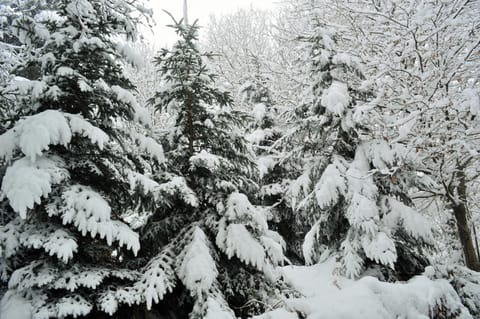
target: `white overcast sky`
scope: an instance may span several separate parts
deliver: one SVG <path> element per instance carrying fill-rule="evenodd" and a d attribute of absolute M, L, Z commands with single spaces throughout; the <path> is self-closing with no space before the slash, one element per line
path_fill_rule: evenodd
<path fill-rule="evenodd" d="M 199 19 L 199 25 L 204 26 L 208 23 L 210 14 L 219 15 L 235 12 L 238 8 L 247 8 L 251 6 L 258 8 L 267 9 L 273 8 L 275 4 L 278 0 L 188 0 L 188 10 L 189 22 L 193 22 L 195 19 Z M 146 37 L 151 40 L 158 46 L 169 45 L 173 43 L 177 38 L 173 30 L 164 26 L 172 23 L 171 19 L 162 9 L 171 13 L 177 20 L 183 17 L 183 0 L 150 0 L 147 5 L 154 9 L 154 17 L 156 24 L 151 31 L 146 32 Z"/>

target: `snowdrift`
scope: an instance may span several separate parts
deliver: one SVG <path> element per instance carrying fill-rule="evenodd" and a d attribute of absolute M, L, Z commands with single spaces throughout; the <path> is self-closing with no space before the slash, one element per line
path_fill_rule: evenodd
<path fill-rule="evenodd" d="M 296 313 L 300 313 L 308 319 L 352 319 L 357 318 L 380 319 L 399 319 L 457 318 L 461 319 L 474 318 L 462 304 L 460 298 L 447 280 L 443 279 L 432 280 L 425 275 L 417 276 L 406 282 L 387 283 L 370 276 L 364 277 L 358 280 L 349 280 L 334 273 L 336 263 L 333 258 L 325 262 L 311 266 L 287 266 L 283 268 L 283 276 L 290 285 L 304 295 L 304 297 L 284 300 L 284 309 L 277 309 L 260 316 L 255 317 L 255 319 L 292 319 L 301 318 Z"/>

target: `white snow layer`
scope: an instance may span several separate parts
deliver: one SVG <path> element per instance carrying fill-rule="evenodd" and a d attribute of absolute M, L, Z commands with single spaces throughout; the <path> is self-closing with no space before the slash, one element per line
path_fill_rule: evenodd
<path fill-rule="evenodd" d="M 264 266 L 265 252 L 263 247 L 242 224 L 231 224 L 227 226 L 225 238 L 226 239 L 225 246 L 228 258 L 232 258 L 235 254 L 243 263 L 254 265 L 257 269 L 262 270 Z"/>
<path fill-rule="evenodd" d="M 112 92 L 114 93 L 119 100 L 131 106 L 134 112 L 134 120 L 145 125 L 151 125 L 151 115 L 147 108 L 140 106 L 137 101 L 134 95 L 129 91 L 117 85 L 111 87 Z"/>
<path fill-rule="evenodd" d="M 290 312 L 282 308 L 281 308 L 270 311 L 269 311 L 261 315 L 255 316 L 251 318 L 253 319 L 298 319 L 298 315 L 295 313 Z"/>
<path fill-rule="evenodd" d="M 9 319 L 7 318 L 16 319 L 31 319 L 32 313 L 32 308 L 28 301 L 24 299 L 20 296 L 16 294 L 9 290 L 3 297 L 0 302 L 0 318 Z"/>
<path fill-rule="evenodd" d="M 333 204 L 336 204 L 339 199 L 341 195 L 345 196 L 347 189 L 346 181 L 339 168 L 339 163 L 329 164 L 325 170 L 322 176 L 319 181 L 315 186 L 315 196 L 318 204 L 321 209 L 323 209 Z"/>
<path fill-rule="evenodd" d="M 336 266 L 336 259 L 332 258 L 323 263 L 308 267 L 302 266 L 287 266 L 283 268 L 283 275 L 287 282 L 303 294 L 306 298 L 301 298 L 286 300 L 287 307 L 292 313 L 283 311 L 271 312 L 257 318 L 261 319 L 274 319 L 297 318 L 292 311 L 297 311 L 305 314 L 307 319 L 348 319 L 357 318 L 380 319 L 395 319 L 399 318 L 410 319 L 430 318 L 430 314 L 441 304 L 446 304 L 448 308 L 459 313 L 458 317 L 463 319 L 472 318 L 467 309 L 462 305 L 458 296 L 451 285 L 445 280 L 432 280 L 424 276 L 417 276 L 406 282 L 389 283 L 381 282 L 376 278 L 368 276 L 356 281 L 349 280 L 343 277 L 338 277 L 333 274 Z"/>
<path fill-rule="evenodd" d="M 271 156 L 266 155 L 268 156 L 260 156 L 258 157 L 256 162 L 259 173 L 259 177 L 262 178 L 269 172 L 274 168 L 277 163 L 277 161 Z"/>
<path fill-rule="evenodd" d="M 28 157 L 34 162 L 37 156 L 41 156 L 43 151 L 48 149 L 49 145 L 56 145 L 61 144 L 65 146 L 70 142 L 72 135 L 68 122 L 64 115 L 58 111 L 48 110 L 26 118 L 18 122 L 15 127 L 5 133 L 0 139 L 14 139 L 6 144 L 17 147 Z M 11 158 L 14 148 L 9 149 L 5 148 L 0 151 L 0 157 Z"/>
<path fill-rule="evenodd" d="M 47 110 L 26 118 L 20 121 L 11 129 L 0 136 L 0 158 L 4 158 L 8 160 L 12 159 L 13 153 L 17 148 L 33 162 L 46 150 L 48 150 L 50 145 L 62 145 L 67 146 L 70 142 L 73 134 L 78 134 L 87 137 L 101 149 L 108 140 L 108 135 L 104 132 L 91 124 L 79 115 L 69 114 L 54 110 Z"/>
<path fill-rule="evenodd" d="M 138 143 L 141 150 L 149 154 L 151 158 L 156 159 L 158 163 L 163 163 L 165 160 L 164 154 L 163 147 L 153 139 L 140 134 L 139 133 L 136 137 L 137 143 Z"/>
<path fill-rule="evenodd" d="M 205 319 L 234 319 L 234 317 L 230 312 L 225 309 L 223 309 L 221 305 L 214 299 L 212 298 L 208 298 L 207 301 L 207 312 L 204 318 Z"/>
<path fill-rule="evenodd" d="M 265 118 L 267 111 L 266 105 L 263 103 L 258 103 L 254 105 L 253 111 L 253 115 L 255 119 L 256 122 L 259 123 Z"/>
<path fill-rule="evenodd" d="M 305 259 L 305 263 L 308 265 L 314 264 L 316 256 L 317 252 L 315 249 L 315 244 L 317 241 L 317 236 L 319 229 L 320 223 L 318 222 L 317 221 L 307 233 L 305 236 L 302 246 L 302 251 Z"/>
<path fill-rule="evenodd" d="M 164 192 L 171 195 L 176 194 L 186 203 L 193 207 L 197 207 L 199 204 L 198 198 L 196 196 L 193 190 L 189 188 L 185 179 L 179 176 L 175 176 L 168 182 L 164 183 L 160 185 L 160 191 Z"/>
<path fill-rule="evenodd" d="M 107 134 L 100 129 L 94 126 L 87 121 L 79 115 L 69 114 L 64 114 L 65 117 L 69 119 L 70 127 L 72 132 L 77 134 L 88 138 L 92 143 L 97 144 L 100 149 L 103 149 L 104 145 L 108 142 L 109 138 Z"/>
<path fill-rule="evenodd" d="M 140 294 L 142 299 L 146 302 L 147 309 L 150 310 L 153 304 L 155 304 L 162 300 L 165 294 L 172 291 L 176 284 L 175 283 L 176 280 L 175 271 L 172 264 L 174 263 L 174 257 L 168 254 L 170 250 L 166 249 L 152 259 L 143 270 L 143 273 L 139 281 L 136 282 L 134 287 L 135 289 L 134 293 L 137 295 Z"/>
<path fill-rule="evenodd" d="M 395 229 L 401 225 L 408 233 L 416 239 L 421 239 L 427 242 L 432 242 L 433 240 L 431 222 L 412 208 L 405 205 L 399 201 L 390 197 L 385 198 L 386 206 L 390 208 L 389 212 L 383 219 L 385 225 L 389 226 L 390 229 Z"/>
<path fill-rule="evenodd" d="M 236 222 L 234 221 L 239 221 L 263 232 L 268 229 L 268 225 L 265 216 L 254 207 L 249 201 L 247 196 L 241 193 L 235 192 L 228 197 L 225 215 L 229 221 Z"/>
<path fill-rule="evenodd" d="M 89 187 L 81 185 L 73 185 L 66 190 L 62 195 L 63 203 L 59 209 L 54 205 L 50 205 L 47 209 L 49 215 L 61 215 L 63 224 L 73 224 L 85 237 L 88 232 L 93 239 L 98 233 L 101 239 L 105 239 L 108 245 L 112 245 L 113 241 L 118 241 L 120 248 L 124 245 L 136 255 L 140 248 L 139 235 L 128 227 L 127 225 L 119 221 L 110 219 L 111 213 L 111 209 L 108 203 L 104 200 L 102 196 Z"/>
<path fill-rule="evenodd" d="M 348 88 L 346 84 L 338 81 L 333 81 L 330 87 L 324 91 L 321 100 L 321 104 L 330 112 L 336 115 L 341 116 L 345 111 L 349 104 L 351 99 L 348 93 Z"/>
<path fill-rule="evenodd" d="M 66 264 L 72 258 L 78 247 L 74 236 L 67 232 L 61 229 L 54 230 L 54 227 L 47 224 L 36 224 L 37 228 L 29 227 L 31 225 L 25 225 L 25 231 L 20 234 L 19 241 L 23 246 L 36 249 L 42 248 L 51 256 L 55 255 Z"/>
<path fill-rule="evenodd" d="M 201 167 L 205 168 L 212 172 L 216 172 L 222 165 L 223 164 L 227 162 L 225 159 L 219 156 L 212 154 L 205 150 L 201 150 L 199 153 L 194 155 L 189 158 L 192 168 Z"/>
<path fill-rule="evenodd" d="M 144 57 L 140 54 L 139 50 L 138 50 L 131 46 L 135 44 L 133 43 L 126 43 L 121 42 L 117 43 L 117 49 L 126 60 L 134 66 L 138 68 L 139 68 L 143 67 L 145 63 L 144 61 Z"/>
<path fill-rule="evenodd" d="M 19 214 L 21 218 L 25 219 L 27 214 L 27 208 L 32 209 L 35 204 L 41 204 L 41 197 L 47 197 L 51 190 L 52 185 L 60 182 L 69 176 L 68 171 L 62 167 L 63 163 L 60 158 L 52 157 L 39 157 L 34 164 L 26 157 L 16 161 L 12 166 L 8 167 L 2 182 L 1 192 L 8 198 L 10 206 Z"/>
<path fill-rule="evenodd" d="M 272 129 L 263 129 L 259 128 L 250 133 L 246 135 L 246 139 L 254 145 L 259 145 L 260 143 L 273 136 L 274 132 Z"/>
<path fill-rule="evenodd" d="M 285 259 L 283 252 L 285 243 L 277 233 L 268 229 L 268 225 L 264 214 L 250 203 L 246 195 L 234 191 L 229 197 L 226 204 L 225 216 L 220 221 L 218 227 L 218 232 L 216 238 L 216 245 L 230 258 L 236 255 L 243 263 L 251 265 L 264 272 L 269 276 L 275 277 L 274 269 L 277 265 L 282 264 Z"/>
<path fill-rule="evenodd" d="M 217 277 L 218 273 L 215 262 L 210 253 L 210 250 L 207 243 L 207 238 L 203 231 L 199 227 L 195 227 L 193 232 L 191 241 L 184 249 L 181 254 L 181 262 L 177 270 L 179 277 L 185 286 L 191 293 L 191 294 L 200 296 L 202 293 L 207 292 L 212 286 Z"/>
<path fill-rule="evenodd" d="M 130 186 L 132 192 L 138 187 L 146 195 L 151 195 L 157 200 L 161 199 L 162 194 L 167 194 L 171 196 L 175 195 L 180 197 L 183 201 L 193 207 L 198 207 L 198 199 L 193 191 L 188 186 L 184 178 L 177 176 L 172 177 L 170 181 L 160 184 L 148 176 L 146 175 L 131 171 L 128 175 Z"/>

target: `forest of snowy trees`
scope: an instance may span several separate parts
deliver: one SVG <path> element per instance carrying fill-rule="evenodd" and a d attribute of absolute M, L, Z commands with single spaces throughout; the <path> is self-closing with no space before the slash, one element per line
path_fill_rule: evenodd
<path fill-rule="evenodd" d="M 480 316 L 480 0 L 279 0 L 274 9 L 267 11 L 251 7 L 203 21 L 189 20 L 186 3 L 183 17 L 166 12 L 178 39 L 159 49 L 143 33 L 155 24 L 151 3 L 135 0 L 0 0 L 0 319 L 100 318 L 135 319 L 337 319 L 466 319 Z"/>

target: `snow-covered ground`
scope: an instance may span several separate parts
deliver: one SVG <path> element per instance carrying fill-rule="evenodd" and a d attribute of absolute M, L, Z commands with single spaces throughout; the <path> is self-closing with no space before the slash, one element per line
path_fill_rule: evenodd
<path fill-rule="evenodd" d="M 6 293 L 2 298 L 0 302 L 0 319 L 31 319 L 32 314 L 31 307 L 27 302 L 18 296 L 12 294 Z"/>
<path fill-rule="evenodd" d="M 422 276 L 416 276 L 407 282 L 389 283 L 381 282 L 376 278 L 368 276 L 364 277 L 359 280 L 351 280 L 335 275 L 335 259 L 330 259 L 325 262 L 311 266 L 287 266 L 283 268 L 284 277 L 289 284 L 303 294 L 305 297 L 290 300 L 286 300 L 287 308 L 293 312 L 290 313 L 279 309 L 258 317 L 256 319 L 291 319 L 298 318 L 294 312 L 305 314 L 307 319 L 350 319 L 357 318 L 380 319 L 423 319 L 431 318 L 432 314 L 442 309 L 442 304 L 455 311 L 456 318 L 473 318 L 462 304 L 451 285 L 445 280 L 432 280 L 427 277 L 429 270 Z"/>

